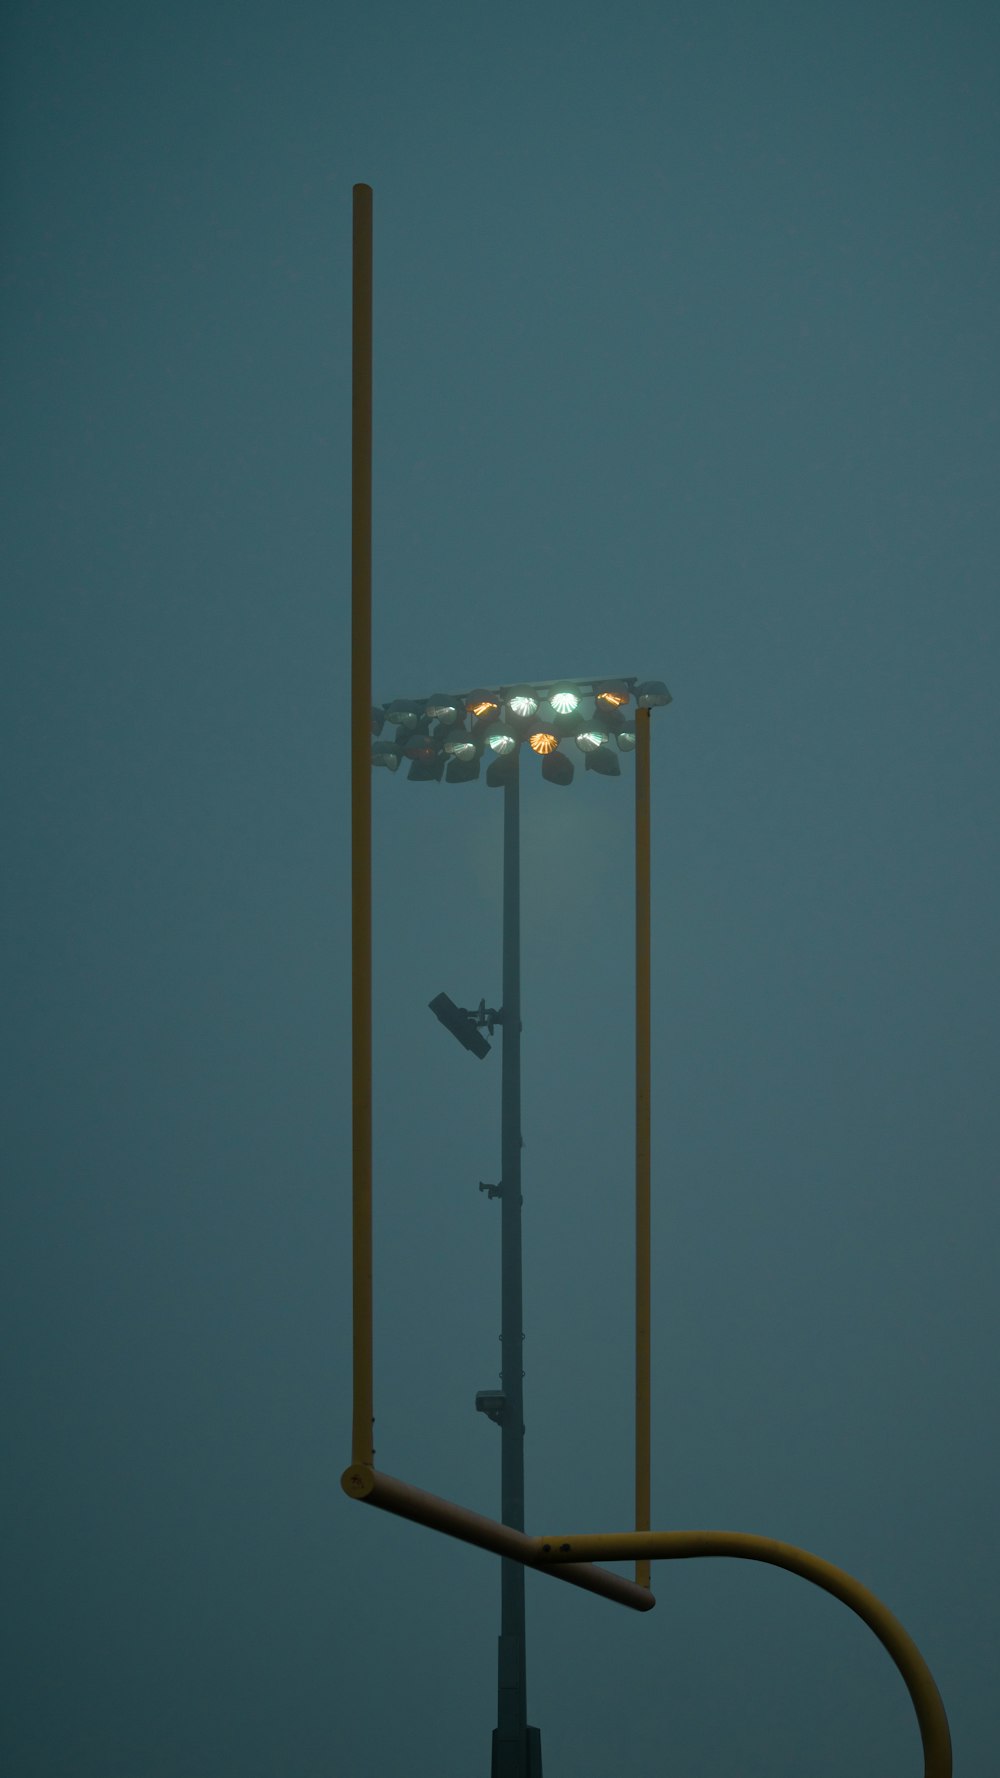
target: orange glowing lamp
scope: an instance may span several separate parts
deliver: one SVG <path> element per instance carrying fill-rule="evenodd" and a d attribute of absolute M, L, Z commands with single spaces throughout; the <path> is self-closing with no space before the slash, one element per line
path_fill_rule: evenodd
<path fill-rule="evenodd" d="M 599 685 L 595 689 L 595 702 L 606 709 L 620 708 L 628 703 L 630 699 L 630 690 L 625 682 L 617 681 L 609 681 Z"/>
<path fill-rule="evenodd" d="M 486 691 L 479 691 L 471 694 L 466 700 L 466 710 L 478 719 L 495 718 L 499 711 L 499 702 L 496 696 Z"/>

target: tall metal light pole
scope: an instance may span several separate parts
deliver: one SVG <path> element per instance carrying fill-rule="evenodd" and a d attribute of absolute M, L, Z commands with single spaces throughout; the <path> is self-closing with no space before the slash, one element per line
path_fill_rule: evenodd
<path fill-rule="evenodd" d="M 521 1192 L 520 947 L 519 761 L 517 752 L 504 787 L 503 942 L 502 965 L 501 1216 L 501 1518 L 503 1523 L 524 1531 L 523 1321 Z M 501 1562 L 501 1630 L 498 1647 L 498 1715 L 493 1740 L 492 1778 L 542 1778 L 540 1732 L 527 1724 L 524 1565 L 504 1558 Z"/>
<path fill-rule="evenodd" d="M 407 759 L 413 780 L 463 782 L 479 776 L 483 758 L 490 761 L 485 780 L 504 790 L 502 1010 L 498 1013 L 459 1008 L 443 993 L 431 1002 L 432 1009 L 464 1046 L 482 1058 L 490 1049 L 478 1027 L 502 1025 L 501 1184 L 484 1189 L 501 1199 L 501 1388 L 479 1392 L 475 1405 L 501 1428 L 501 1522 L 523 1534 L 525 1521 L 521 1150 L 520 859 L 519 811 L 521 758 L 539 756 L 543 779 L 565 786 L 575 775 L 569 745 L 579 750 L 589 771 L 618 777 L 620 753 L 636 751 L 636 807 L 637 973 L 645 978 L 637 998 L 637 1218 L 636 1525 L 648 1529 L 649 1478 L 648 1149 L 648 875 L 649 717 L 651 707 L 670 701 L 661 682 L 624 680 L 557 681 L 418 699 L 396 699 L 374 713 L 373 764 L 396 770 Z M 498 1646 L 498 1702 L 490 1778 L 542 1778 L 541 1734 L 527 1722 L 524 1566 L 504 1556 L 501 1562 L 501 1622 Z M 649 1562 L 637 1563 L 637 1581 L 649 1588 Z"/>

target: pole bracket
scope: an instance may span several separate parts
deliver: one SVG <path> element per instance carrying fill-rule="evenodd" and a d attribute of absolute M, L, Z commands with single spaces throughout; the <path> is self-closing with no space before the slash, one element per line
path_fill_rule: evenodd
<path fill-rule="evenodd" d="M 493 1036 L 495 1027 L 503 1024 L 503 1009 L 487 1008 L 483 997 L 475 1012 L 470 1012 L 469 1016 L 473 1018 L 478 1028 L 486 1027 L 490 1036 Z"/>
<path fill-rule="evenodd" d="M 502 1423 L 506 1399 L 503 1391 L 497 1390 L 478 1391 L 475 1398 L 475 1410 L 484 1413 L 495 1423 L 499 1425 Z"/>

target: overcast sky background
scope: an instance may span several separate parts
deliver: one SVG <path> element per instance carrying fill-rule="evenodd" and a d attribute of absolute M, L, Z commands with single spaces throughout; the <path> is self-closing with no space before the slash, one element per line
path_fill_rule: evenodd
<path fill-rule="evenodd" d="M 609 4 L 8 4 L 2 40 L 7 1053 L 4 1770 L 19 1778 L 328 1778 L 331 1773 L 488 1773 L 500 1588 L 493 1558 L 348 1503 L 338 1485 L 349 1450 L 348 659 L 351 183 L 375 188 L 375 696 L 578 673 L 665 677 L 676 702 L 654 716 L 654 1525 L 752 1530 L 802 1544 L 854 1572 L 901 1616 L 940 1682 L 964 1778 L 996 1771 L 997 1575 L 997 530 L 998 16 L 992 4 L 673 1 Z M 476 1186 L 499 1175 L 499 1051 L 477 1063 L 432 1020 L 429 998 L 500 998 L 501 797 L 484 787 L 415 786 L 381 772 L 375 779 L 377 1463 L 495 1515 L 500 1435 L 472 1405 L 499 1369 L 499 1210 Z M 619 781 L 524 782 L 523 992 L 527 1519 L 536 1532 L 627 1528 L 631 1509 L 631 763 Z M 528 1576 L 529 1718 L 541 1728 L 546 1778 L 766 1778 L 917 1773 L 920 1747 L 905 1688 L 875 1639 L 841 1605 L 785 1574 L 724 1561 L 654 1567 L 657 1610 L 647 1618 Z"/>

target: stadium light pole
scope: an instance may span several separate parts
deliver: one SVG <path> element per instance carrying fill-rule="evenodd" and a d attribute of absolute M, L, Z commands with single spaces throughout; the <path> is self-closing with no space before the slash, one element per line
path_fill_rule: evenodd
<path fill-rule="evenodd" d="M 515 749 L 512 768 L 504 785 L 501 1112 L 501 1521 L 524 1531 L 523 1301 L 522 1280 L 520 918 L 520 786 L 519 753 Z M 498 1649 L 498 1708 L 490 1778 L 542 1778 L 540 1731 L 527 1725 L 525 1572 L 523 1564 L 501 1559 L 501 1625 Z"/>
<path fill-rule="evenodd" d="M 523 1341 L 520 929 L 520 758 L 525 747 L 541 757 L 543 777 L 563 786 L 573 778 L 573 764 L 561 743 L 575 741 L 589 770 L 619 776 L 619 751 L 637 751 L 636 809 L 637 971 L 646 984 L 637 993 L 637 1082 L 648 1081 L 648 795 L 648 724 L 650 707 L 670 701 L 662 683 L 630 680 L 555 682 L 394 701 L 372 712 L 372 725 L 380 737 L 388 722 L 395 734 L 373 742 L 372 763 L 395 770 L 407 758 L 411 780 L 461 782 L 479 776 L 481 757 L 490 757 L 486 783 L 503 788 L 502 1006 L 499 1012 L 458 1008 L 442 993 L 429 1006 L 462 1045 L 482 1059 L 489 1047 L 479 1033 L 483 1025 L 501 1025 L 501 1180 L 486 1190 L 501 1201 L 501 1389 L 478 1392 L 475 1406 L 501 1427 L 501 1523 L 522 1533 L 525 1527 Z M 542 1778 L 540 1731 L 528 1724 L 524 1565 L 502 1556 L 497 1681 L 497 1723 L 493 1736 L 491 1778 Z M 646 1139 L 637 1118 L 637 1349 L 636 1376 L 637 1529 L 649 1528 L 648 1086 L 636 1096 L 645 1105 Z M 637 1580 L 649 1587 L 648 1561 L 637 1565 Z"/>

